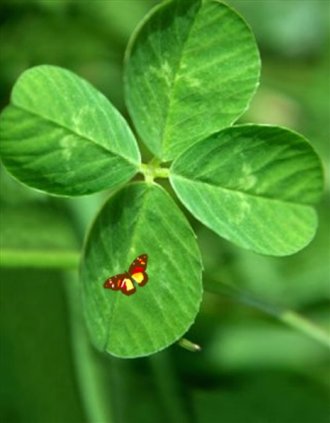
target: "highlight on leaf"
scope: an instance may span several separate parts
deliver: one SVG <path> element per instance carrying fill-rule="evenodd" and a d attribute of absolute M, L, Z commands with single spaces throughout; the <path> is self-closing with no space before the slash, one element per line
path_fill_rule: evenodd
<path fill-rule="evenodd" d="M 177 195 L 194 216 L 219 235 L 241 247 L 263 254 L 278 256 L 293 254 L 307 245 L 314 236 L 317 225 L 317 216 L 313 206 L 319 200 L 323 187 L 322 169 L 319 158 L 311 146 L 302 136 L 287 129 L 268 125 L 241 125 L 225 129 L 196 144 L 178 157 L 171 167 L 170 174 L 171 183 Z"/>
<path fill-rule="evenodd" d="M 22 74 L 13 88 L 10 104 L 2 112 L 0 121 L 1 135 L 0 151 L 3 163 L 11 174 L 27 185 L 52 194 L 73 196 L 88 194 L 118 186 L 129 181 L 136 173 L 140 164 L 140 154 L 133 134 L 125 120 L 106 98 L 90 84 L 70 71 L 55 66 L 43 65 L 29 69 Z"/>
<path fill-rule="evenodd" d="M 163 2 L 155 7 L 139 26 L 133 35 L 126 53 L 125 80 L 125 91 L 127 105 L 136 128 L 143 141 L 156 157 L 164 161 L 172 160 L 194 143 L 231 124 L 246 110 L 258 85 L 260 69 L 260 58 L 254 35 L 242 18 L 227 5 L 217 1 L 182 0 Z"/>

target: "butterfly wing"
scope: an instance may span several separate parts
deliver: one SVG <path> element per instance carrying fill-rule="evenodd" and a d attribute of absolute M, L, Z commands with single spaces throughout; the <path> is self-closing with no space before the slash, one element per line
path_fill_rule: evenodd
<path fill-rule="evenodd" d="M 148 276 L 146 272 L 148 257 L 146 254 L 142 254 L 135 259 L 130 266 L 129 271 L 121 274 L 118 274 L 107 279 L 104 283 L 104 288 L 115 290 L 121 290 L 123 294 L 128 295 L 132 295 L 136 290 L 134 282 L 140 286 L 144 286 L 148 281 Z"/>
<path fill-rule="evenodd" d="M 134 292 L 135 294 L 136 289 L 132 280 L 132 279 L 128 273 L 126 273 L 126 275 L 122 282 L 121 286 L 120 288 L 123 294 L 128 295 L 132 295 Z"/>
<path fill-rule="evenodd" d="M 136 289 L 132 280 L 129 274 L 127 272 L 122 274 L 118 274 L 112 277 L 107 279 L 104 284 L 104 288 L 108 288 L 117 291 L 115 290 L 120 290 L 126 295 L 132 295 L 136 290 Z"/>
<path fill-rule="evenodd" d="M 146 270 L 148 258 L 147 254 L 142 254 L 135 259 L 130 266 L 129 271 L 130 274 L 132 274 L 136 272 L 143 272 Z"/>
<path fill-rule="evenodd" d="M 124 274 L 118 274 L 107 279 L 104 283 L 104 288 L 108 288 L 114 290 L 120 290 L 124 279 L 125 279 L 126 275 L 126 273 L 122 273 Z"/>
<path fill-rule="evenodd" d="M 148 276 L 146 272 L 148 257 L 146 254 L 141 254 L 143 255 L 138 256 L 132 263 L 129 269 L 129 274 L 134 282 L 135 282 L 140 286 L 144 286 L 148 281 Z"/>

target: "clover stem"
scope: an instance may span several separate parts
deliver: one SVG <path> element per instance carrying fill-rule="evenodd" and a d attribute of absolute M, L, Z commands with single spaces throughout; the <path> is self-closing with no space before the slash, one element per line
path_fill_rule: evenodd
<path fill-rule="evenodd" d="M 276 318 L 283 323 L 308 337 L 313 339 L 328 348 L 330 348 L 330 338 L 327 332 L 316 324 L 294 311 L 270 304 L 268 302 L 258 298 L 240 288 L 227 283 L 215 280 L 206 279 L 205 286 L 206 290 L 213 293 L 222 295 L 231 298 L 235 301 L 257 309 L 267 314 Z"/>
<path fill-rule="evenodd" d="M 169 169 L 167 168 L 163 168 L 160 166 L 160 162 L 158 159 L 154 158 L 147 164 L 142 163 L 140 167 L 140 171 L 144 176 L 145 180 L 147 183 L 151 183 L 157 178 L 168 178 L 169 174 Z"/>

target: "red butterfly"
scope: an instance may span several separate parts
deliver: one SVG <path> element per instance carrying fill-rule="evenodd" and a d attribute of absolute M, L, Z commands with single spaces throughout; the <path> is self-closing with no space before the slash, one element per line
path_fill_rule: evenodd
<path fill-rule="evenodd" d="M 146 272 L 145 272 L 147 265 L 148 258 L 147 254 L 142 254 L 135 259 L 130 266 L 128 272 L 118 274 L 107 279 L 104 284 L 104 288 L 108 288 L 114 290 L 121 290 L 123 294 L 127 295 L 131 295 L 136 292 L 136 288 L 134 282 L 140 286 L 144 286 L 148 281 L 148 276 Z"/>

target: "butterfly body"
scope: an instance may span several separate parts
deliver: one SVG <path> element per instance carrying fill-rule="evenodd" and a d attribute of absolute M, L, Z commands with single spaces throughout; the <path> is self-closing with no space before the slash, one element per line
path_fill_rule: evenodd
<path fill-rule="evenodd" d="M 104 288 L 111 289 L 115 291 L 120 290 L 123 294 L 128 295 L 133 295 L 136 291 L 136 284 L 142 287 L 148 282 L 148 276 L 146 272 L 148 257 L 146 254 L 142 254 L 135 259 L 130 266 L 128 272 L 121 273 L 111 277 L 107 279 L 104 283 Z"/>

